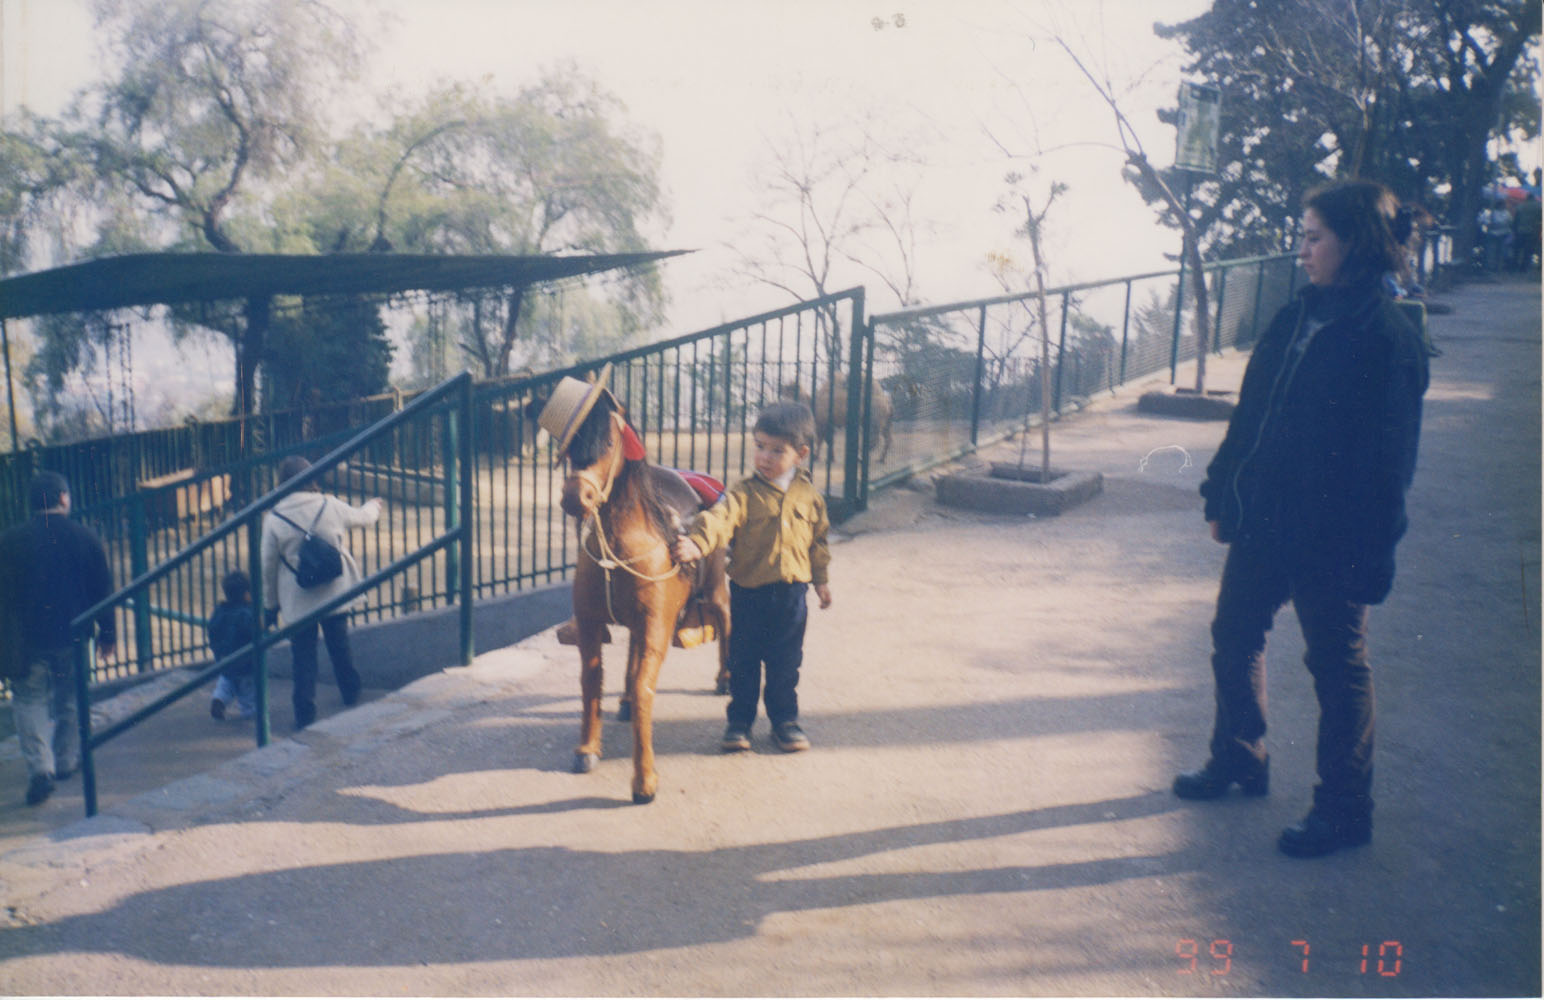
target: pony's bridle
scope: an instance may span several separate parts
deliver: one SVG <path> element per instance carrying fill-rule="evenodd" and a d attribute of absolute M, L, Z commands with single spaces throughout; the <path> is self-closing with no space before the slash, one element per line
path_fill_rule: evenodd
<path fill-rule="evenodd" d="M 611 603 L 611 570 L 621 570 L 644 582 L 662 582 L 676 576 L 684 568 L 672 562 L 672 569 L 660 575 L 649 575 L 634 568 L 633 564 L 652 554 L 658 547 L 670 548 L 663 539 L 655 546 L 629 559 L 622 559 L 610 544 L 600 517 L 600 510 L 609 498 L 622 464 L 623 448 L 620 437 L 612 445 L 612 458 L 604 479 L 594 475 L 588 469 L 575 472 L 574 476 L 593 490 L 598 498 L 585 516 L 580 519 L 580 544 L 602 570 L 604 575 L 608 615 L 613 623 L 616 619 Z M 624 419 L 614 411 L 610 417 L 620 430 Z M 589 539 L 594 539 L 595 551 L 590 550 Z"/>
<path fill-rule="evenodd" d="M 604 480 L 599 479 L 589 469 L 579 470 L 573 473 L 575 478 L 591 487 L 599 497 L 589 512 L 593 516 L 608 499 L 615 484 L 617 474 L 620 470 L 623 454 L 622 444 L 618 440 L 611 448 L 612 458 Z M 620 414 L 613 412 L 609 415 L 614 425 L 623 423 Z"/>

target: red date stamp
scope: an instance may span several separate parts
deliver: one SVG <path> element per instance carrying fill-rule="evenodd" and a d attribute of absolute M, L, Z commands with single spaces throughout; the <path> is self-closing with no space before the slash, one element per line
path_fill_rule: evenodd
<path fill-rule="evenodd" d="M 1234 966 L 1234 941 L 1225 938 L 1209 939 L 1182 938 L 1177 942 L 1174 953 L 1179 961 L 1176 972 L 1181 975 L 1203 975 L 1221 977 L 1229 975 Z M 1403 948 L 1399 940 L 1384 940 L 1376 944 L 1364 943 L 1360 944 L 1359 961 L 1354 962 L 1358 974 L 1390 978 L 1399 976 L 1402 970 Z M 1308 939 L 1294 939 L 1289 943 L 1301 973 L 1309 974 L 1312 969 L 1328 964 L 1332 967 L 1344 965 L 1333 956 L 1327 964 L 1322 957 L 1316 958 Z"/>

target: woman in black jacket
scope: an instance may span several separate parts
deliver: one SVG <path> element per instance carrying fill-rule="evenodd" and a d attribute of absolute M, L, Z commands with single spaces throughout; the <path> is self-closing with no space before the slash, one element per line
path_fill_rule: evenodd
<path fill-rule="evenodd" d="M 1348 181 L 1317 188 L 1306 196 L 1300 261 L 1311 284 L 1278 313 L 1250 357 L 1234 414 L 1201 488 L 1212 538 L 1229 545 L 1212 626 L 1216 713 L 1209 760 L 1201 770 L 1177 776 L 1173 792 L 1184 799 L 1218 799 L 1236 783 L 1247 796 L 1268 791 L 1268 756 L 1265 749 L 1265 645 L 1275 612 L 1290 598 L 1298 612 L 1320 709 L 1317 754 L 1318 783 L 1308 817 L 1283 832 L 1278 847 L 1289 855 L 1309 858 L 1370 841 L 1374 695 L 1364 642 L 1368 607 L 1385 599 L 1393 582 L 1395 545 L 1406 529 L 1404 497 L 1414 471 L 1428 359 L 1418 335 L 1384 291 L 1384 276 L 1402 267 L 1402 253 L 1389 228 L 1398 204 L 1386 188 L 1371 181 Z"/>

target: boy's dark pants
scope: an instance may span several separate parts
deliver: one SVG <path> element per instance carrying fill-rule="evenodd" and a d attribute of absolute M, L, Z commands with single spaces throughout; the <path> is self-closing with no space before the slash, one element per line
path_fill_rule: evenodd
<path fill-rule="evenodd" d="M 297 725 L 308 725 L 316 718 L 315 693 L 318 671 L 317 638 L 318 626 L 314 623 L 294 634 L 291 641 L 293 682 L 292 700 Z M 348 634 L 348 614 L 340 614 L 321 619 L 320 626 L 337 682 L 346 705 L 357 701 L 362 682 L 353 664 Z"/>
<path fill-rule="evenodd" d="M 731 622 L 729 641 L 730 700 L 727 710 L 728 723 L 749 728 L 757 716 L 758 695 L 764 698 L 767 715 L 773 726 L 798 719 L 797 686 L 807 619 L 807 583 L 777 583 L 749 589 L 730 582 Z M 765 686 L 761 686 L 763 663 L 765 667 Z"/>
<path fill-rule="evenodd" d="M 1288 559 L 1266 547 L 1239 542 L 1231 546 L 1225 563 L 1213 626 L 1213 668 L 1216 685 L 1216 718 L 1210 749 L 1215 760 L 1226 764 L 1265 760 L 1266 701 L 1265 662 L 1266 637 L 1276 612 L 1288 599 L 1293 601 L 1306 642 L 1305 663 L 1313 677 L 1320 713 L 1317 743 L 1317 769 L 1320 780 L 1314 794 L 1315 807 L 1338 817 L 1359 820 L 1370 817 L 1374 726 L 1374 688 L 1366 651 L 1367 606 L 1294 581 L 1285 568 Z"/>

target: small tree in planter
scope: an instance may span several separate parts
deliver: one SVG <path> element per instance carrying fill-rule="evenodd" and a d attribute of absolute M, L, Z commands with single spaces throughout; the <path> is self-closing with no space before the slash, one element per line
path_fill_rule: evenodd
<path fill-rule="evenodd" d="M 1051 390 L 1050 379 L 1050 337 L 1045 289 L 1047 265 L 1043 251 L 1043 229 L 1052 206 L 1058 197 L 1067 191 L 1067 184 L 1060 182 L 1052 182 L 1038 210 L 1032 196 L 1020 188 L 1025 178 L 1021 173 L 1013 172 L 1004 177 L 1013 192 L 997 205 L 1000 211 L 1009 210 L 1011 198 L 1017 200 L 1023 212 L 1023 223 L 1015 232 L 1028 240 L 1032 253 L 1036 316 L 1040 332 L 1039 370 L 1041 413 L 1041 464 L 1038 481 L 1047 484 L 1052 478 L 1050 459 Z M 1024 470 L 1028 439 L 1029 410 L 1026 406 L 1025 424 L 1020 440 L 1019 469 Z"/>
<path fill-rule="evenodd" d="M 1039 371 L 1041 406 L 1041 462 L 1038 468 L 1027 467 L 1029 407 L 1025 408 L 1025 420 L 1017 463 L 992 463 L 990 476 L 953 475 L 940 478 L 937 483 L 939 502 L 996 513 L 1055 515 L 1102 492 L 1101 474 L 1070 475 L 1053 470 L 1050 463 L 1050 341 L 1045 278 L 1047 264 L 1043 250 L 1044 225 L 1055 200 L 1068 189 L 1064 183 L 1053 182 L 1038 205 L 1034 197 L 1020 188 L 1025 176 L 1015 172 L 1005 178 L 1013 191 L 997 204 L 998 211 L 1023 210 L 1025 220 L 1016 232 L 1029 241 L 1033 259 L 1034 301 L 1040 334 Z M 1000 268 L 998 277 L 1007 287 L 1006 276 Z"/>

